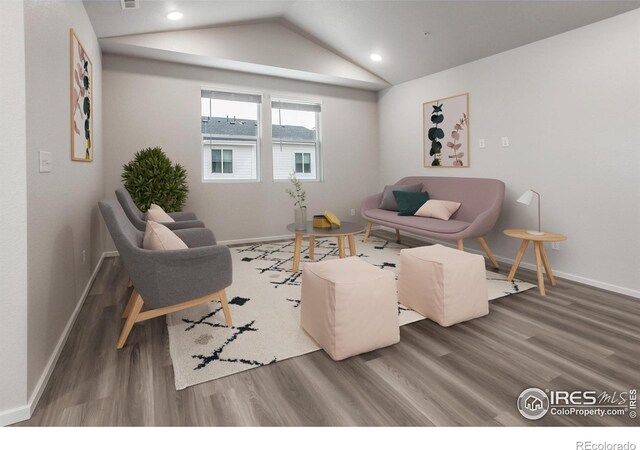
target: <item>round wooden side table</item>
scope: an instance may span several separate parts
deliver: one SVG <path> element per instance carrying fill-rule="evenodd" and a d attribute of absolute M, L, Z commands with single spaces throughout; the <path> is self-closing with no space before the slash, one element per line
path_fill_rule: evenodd
<path fill-rule="evenodd" d="M 340 228 L 315 228 L 312 221 L 308 221 L 305 230 L 296 230 L 294 223 L 287 225 L 287 230 L 291 232 L 295 233 L 294 258 L 293 263 L 293 272 L 298 272 L 301 256 L 301 246 L 302 240 L 305 235 L 309 235 L 309 258 L 314 259 L 315 241 L 315 237 L 336 237 L 338 242 L 339 258 L 345 258 L 344 237 L 348 238 L 349 247 L 351 256 L 356 256 L 356 244 L 354 235 L 365 231 L 365 226 L 357 223 L 347 222 L 342 222 Z"/>
<path fill-rule="evenodd" d="M 545 294 L 544 280 L 542 270 L 543 264 L 549 283 L 553 286 L 557 285 L 544 247 L 544 242 L 556 242 L 565 240 L 568 238 L 562 234 L 545 232 L 543 235 L 536 235 L 528 234 L 526 229 L 508 229 L 503 231 L 506 236 L 518 239 L 522 239 L 522 243 L 518 251 L 507 280 L 512 281 L 514 277 L 529 243 L 533 242 L 537 271 L 537 275 L 540 293 L 543 297 Z"/>

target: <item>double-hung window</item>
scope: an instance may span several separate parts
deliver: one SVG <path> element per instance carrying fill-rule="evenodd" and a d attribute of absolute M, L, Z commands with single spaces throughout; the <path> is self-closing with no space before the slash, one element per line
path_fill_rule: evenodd
<path fill-rule="evenodd" d="M 320 147 L 320 138 L 319 127 L 321 107 L 318 103 L 296 101 L 281 99 L 272 99 L 272 132 L 273 154 L 273 174 L 274 180 L 286 180 L 292 172 L 298 179 L 321 180 Z"/>
<path fill-rule="evenodd" d="M 257 95 L 207 90 L 201 90 L 201 122 L 203 161 L 203 181 L 228 180 L 258 180 L 258 175 L 260 124 L 260 112 L 261 96 Z"/>

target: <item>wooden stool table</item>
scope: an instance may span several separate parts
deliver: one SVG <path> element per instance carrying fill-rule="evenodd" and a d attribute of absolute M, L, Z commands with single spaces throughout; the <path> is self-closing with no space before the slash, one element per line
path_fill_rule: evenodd
<path fill-rule="evenodd" d="M 537 271 L 537 275 L 540 293 L 542 296 L 546 296 L 542 271 L 543 264 L 548 279 L 552 287 L 556 285 L 555 279 L 544 247 L 544 242 L 556 242 L 565 240 L 568 238 L 562 234 L 545 232 L 545 235 L 536 235 L 528 234 L 526 229 L 506 229 L 503 234 L 513 238 L 522 239 L 522 243 L 518 251 L 507 280 L 512 281 L 515 275 L 524 254 L 530 241 L 533 242 Z"/>
<path fill-rule="evenodd" d="M 338 242 L 339 258 L 345 258 L 344 237 L 347 236 L 350 250 L 350 255 L 355 257 L 356 251 L 355 234 L 365 231 L 365 226 L 355 223 L 342 221 L 340 228 L 315 228 L 312 221 L 308 221 L 305 230 L 296 230 L 294 223 L 287 225 L 287 230 L 296 234 L 295 235 L 294 257 L 293 264 L 293 272 L 299 271 L 299 266 L 301 255 L 301 246 L 302 240 L 305 235 L 309 235 L 309 258 L 314 259 L 315 239 L 317 236 L 324 237 L 336 237 Z"/>

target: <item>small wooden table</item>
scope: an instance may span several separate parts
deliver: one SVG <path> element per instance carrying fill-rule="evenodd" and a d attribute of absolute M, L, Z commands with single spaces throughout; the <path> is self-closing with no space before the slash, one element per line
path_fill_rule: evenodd
<path fill-rule="evenodd" d="M 537 275 L 540 293 L 543 297 L 545 294 L 544 280 L 541 267 L 543 264 L 548 279 L 552 287 L 556 285 L 555 279 L 544 247 L 544 242 L 554 242 L 566 240 L 568 238 L 562 234 L 546 232 L 544 235 L 534 235 L 528 234 L 526 229 L 506 229 L 503 234 L 513 238 L 522 239 L 522 243 L 519 249 L 508 277 L 508 281 L 512 281 L 515 275 L 524 254 L 530 241 L 533 241 L 537 271 Z"/>
<path fill-rule="evenodd" d="M 299 270 L 299 266 L 301 255 L 301 248 L 302 240 L 305 235 L 309 235 L 309 258 L 314 259 L 315 237 L 336 237 L 338 242 L 339 255 L 340 259 L 345 257 L 344 239 L 347 235 L 350 249 L 350 255 L 355 257 L 356 253 L 355 234 L 365 231 L 365 226 L 360 224 L 342 221 L 340 228 L 313 228 L 313 221 L 308 221 L 305 230 L 296 230 L 294 223 L 287 225 L 287 230 L 291 232 L 295 233 L 295 241 L 294 252 L 293 271 L 296 272 Z"/>

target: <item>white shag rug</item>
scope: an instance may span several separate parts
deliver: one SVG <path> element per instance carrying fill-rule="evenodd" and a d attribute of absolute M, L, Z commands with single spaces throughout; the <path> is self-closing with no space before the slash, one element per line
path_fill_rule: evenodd
<path fill-rule="evenodd" d="M 300 328 L 300 284 L 302 272 L 291 272 L 294 244 L 292 240 L 257 244 L 231 248 L 234 279 L 227 292 L 234 327 L 227 329 L 219 302 L 213 302 L 175 313 L 167 316 L 170 351 L 174 369 L 176 389 L 180 390 L 193 385 L 315 351 L 321 348 Z M 394 271 L 403 245 L 373 237 L 365 244 L 362 235 L 357 237 L 357 255 L 375 266 Z M 509 283 L 504 275 L 487 271 L 489 301 L 530 289 L 535 285 L 517 280 Z M 337 239 L 316 239 L 315 261 L 338 257 Z M 421 315 L 399 304 L 400 326 L 424 319 Z M 306 240 L 303 244 L 301 270 L 308 257 L 308 248 Z"/>

